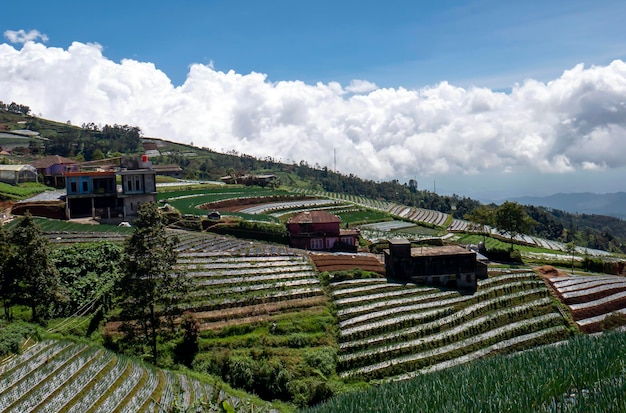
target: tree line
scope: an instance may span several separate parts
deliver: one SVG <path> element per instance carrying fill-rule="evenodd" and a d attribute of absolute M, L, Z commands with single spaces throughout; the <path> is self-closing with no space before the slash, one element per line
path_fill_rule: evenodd
<path fill-rule="evenodd" d="M 29 115 L 31 111 L 30 107 L 25 105 L 20 104 L 13 102 L 9 104 L 3 103 L 5 102 L 0 101 L 0 110 L 12 113 L 18 114 Z"/>

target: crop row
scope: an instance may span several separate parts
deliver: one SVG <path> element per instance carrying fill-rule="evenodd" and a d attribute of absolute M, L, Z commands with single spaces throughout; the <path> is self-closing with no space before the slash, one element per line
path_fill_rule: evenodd
<path fill-rule="evenodd" d="M 147 367 L 103 349 L 69 342 L 46 341 L 35 345 L 2 367 L 0 378 L 0 411 L 14 412 L 35 411 L 58 412 L 139 411 L 153 411 L 158 406 L 168 408 L 181 391 L 183 400 L 187 406 L 198 398 L 228 399 L 236 403 L 237 399 L 222 392 L 218 395 L 213 394 L 213 388 L 194 379 L 164 371 Z"/>
<path fill-rule="evenodd" d="M 299 253 L 289 247 L 282 245 L 277 245 L 253 241 L 249 241 L 227 236 L 210 233 L 200 233 L 181 230 L 169 230 L 171 234 L 176 235 L 179 239 L 177 250 L 181 252 L 190 251 L 194 251 L 206 254 L 212 252 L 221 256 L 230 254 L 239 255 L 255 255 L 259 256 L 270 255 L 295 255 Z"/>
<path fill-rule="evenodd" d="M 507 340 L 525 340 L 525 335 L 547 329 L 558 333 L 558 337 L 562 338 L 567 335 L 566 328 L 563 324 L 563 319 L 558 314 L 551 313 L 507 324 L 461 340 L 452 338 L 429 350 L 418 352 L 412 351 L 407 354 L 386 359 L 359 367 L 347 369 L 340 373 L 341 377 L 360 376 L 366 379 L 386 377 L 402 374 L 408 371 L 416 371 L 428 366 L 491 346 L 499 342 Z"/>
<path fill-rule="evenodd" d="M 573 317 L 580 329 L 586 332 L 596 332 L 601 329 L 603 320 L 610 314 L 614 312 L 626 313 L 626 283 L 623 277 L 608 275 L 601 276 L 568 276 L 552 277 L 546 278 L 559 298 L 567 305 Z"/>
<path fill-rule="evenodd" d="M 343 321 L 349 318 L 354 319 L 359 316 L 361 320 L 376 318 L 376 311 L 387 310 L 394 307 L 400 311 L 412 311 L 423 310 L 439 306 L 458 305 L 466 305 L 483 300 L 508 294 L 519 290 L 543 286 L 543 283 L 537 280 L 527 280 L 492 286 L 479 290 L 472 295 L 462 295 L 456 291 L 445 291 L 428 294 L 421 294 L 420 288 L 416 288 L 412 296 L 401 298 L 394 298 L 398 296 L 394 290 L 388 293 L 373 294 L 375 300 L 370 300 L 370 296 L 364 296 L 360 301 L 358 297 L 354 297 L 349 300 L 340 300 L 336 303 L 338 307 L 337 316 Z M 407 289 L 402 293 L 411 294 L 411 289 Z M 347 304 L 351 304 L 346 308 L 341 308 Z"/>
<path fill-rule="evenodd" d="M 491 311 L 492 315 L 503 310 L 509 310 L 508 306 L 516 305 L 516 312 L 524 312 L 529 309 L 537 309 L 541 312 L 552 303 L 549 297 L 537 298 L 546 295 L 544 290 L 531 290 L 523 291 L 506 296 L 480 302 L 458 311 L 448 307 L 429 311 L 430 312 L 441 312 L 441 317 L 429 322 L 415 325 L 405 326 L 404 320 L 408 316 L 400 316 L 387 318 L 380 321 L 361 325 L 360 328 L 344 329 L 341 335 L 344 340 L 340 345 L 341 350 L 355 351 L 365 348 L 370 348 L 375 345 L 415 339 L 447 329 L 468 322 L 480 315 Z M 536 298 L 536 300 L 529 302 L 524 301 Z M 394 326 L 398 328 L 391 329 L 387 326 Z"/>
<path fill-rule="evenodd" d="M 339 359 L 342 364 L 352 366 L 356 364 L 368 364 L 374 361 L 380 361 L 394 356 L 418 352 L 438 347 L 447 343 L 460 341 L 467 337 L 488 332 L 498 327 L 509 324 L 511 320 L 522 319 L 526 316 L 536 316 L 535 309 L 537 302 L 532 304 L 506 308 L 481 316 L 472 318 L 453 327 L 441 325 L 442 331 L 423 337 L 392 343 L 386 343 L 381 346 L 368 348 L 364 350 L 342 354 Z M 541 314 L 556 319 L 563 319 L 558 313 L 550 312 L 550 308 L 543 307 Z"/>
<path fill-rule="evenodd" d="M 359 375 L 367 379 L 407 373 L 424 367 L 482 351 L 488 353 L 499 347 L 521 348 L 528 344 L 526 340 L 520 340 L 516 346 L 499 343 L 522 335 L 557 326 L 566 326 L 563 317 L 554 307 L 546 286 L 535 273 L 527 270 L 522 272 L 510 272 L 494 273 L 486 280 L 480 280 L 476 293 L 463 295 L 456 291 L 407 284 L 400 286 L 378 280 L 358 281 L 352 280 L 331 284 L 331 295 L 335 301 L 340 330 L 340 349 L 338 369 L 343 376 Z M 458 348 L 447 347 L 455 342 L 466 343 Z M 543 340 L 554 335 L 547 333 L 537 335 Z M 440 348 L 450 349 L 442 353 L 436 352 Z M 433 354 L 422 359 L 418 354 Z M 564 334 L 559 327 L 558 336 Z M 475 337 L 482 338 L 473 342 Z"/>

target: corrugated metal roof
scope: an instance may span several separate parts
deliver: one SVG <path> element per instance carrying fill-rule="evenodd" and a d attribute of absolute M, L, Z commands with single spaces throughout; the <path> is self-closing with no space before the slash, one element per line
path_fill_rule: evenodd
<path fill-rule="evenodd" d="M 23 164 L 19 165 L 0 165 L 0 171 L 20 171 L 24 169 L 26 169 L 36 171 L 36 169 L 30 165 L 26 164 Z"/>
<path fill-rule="evenodd" d="M 330 213 L 326 211 L 306 211 L 298 214 L 289 219 L 289 223 L 303 224 L 310 223 L 328 223 L 341 222 L 341 219 L 337 216 Z"/>

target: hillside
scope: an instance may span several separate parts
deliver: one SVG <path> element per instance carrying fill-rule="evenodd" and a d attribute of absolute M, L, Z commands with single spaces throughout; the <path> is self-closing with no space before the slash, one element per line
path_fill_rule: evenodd
<path fill-rule="evenodd" d="M 583 214 L 592 215 L 599 215 L 610 216 L 622 219 L 626 219 L 626 193 L 621 192 L 602 194 L 588 193 L 560 193 L 542 197 L 533 197 L 529 196 L 523 197 L 516 197 L 509 200 L 526 205 L 530 205 L 541 206 L 552 209 L 556 209 L 579 215 Z"/>

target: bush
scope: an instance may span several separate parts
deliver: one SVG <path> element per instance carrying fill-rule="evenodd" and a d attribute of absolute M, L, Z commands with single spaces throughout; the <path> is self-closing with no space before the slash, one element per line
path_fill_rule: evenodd
<path fill-rule="evenodd" d="M 300 407 L 311 406 L 326 400 L 330 398 L 334 395 L 334 391 L 330 388 L 326 382 L 317 379 L 307 378 L 308 379 L 292 380 L 288 385 L 290 393 L 291 393 L 293 402 Z"/>
<path fill-rule="evenodd" d="M 337 362 L 337 354 L 335 349 L 331 347 L 327 347 L 319 349 L 314 349 L 306 352 L 304 356 L 304 360 L 311 368 L 319 370 L 324 375 L 327 377 L 335 373 Z"/>
<path fill-rule="evenodd" d="M 20 345 L 29 337 L 37 339 L 40 339 L 39 331 L 36 327 L 22 322 L 16 322 L 4 326 L 0 326 L 0 358 L 10 354 L 19 354 L 21 351 Z"/>

